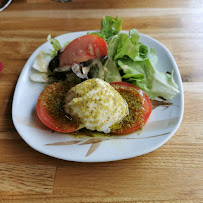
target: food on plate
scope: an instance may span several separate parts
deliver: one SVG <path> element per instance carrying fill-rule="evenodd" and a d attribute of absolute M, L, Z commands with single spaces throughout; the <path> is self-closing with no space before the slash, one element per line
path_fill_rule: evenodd
<path fill-rule="evenodd" d="M 37 56 L 32 67 L 32 72 L 30 76 L 30 78 L 32 81 L 41 82 L 48 82 L 49 80 L 48 76 L 47 72 L 48 74 L 48 70 L 47 66 L 48 67 L 50 62 L 52 58 L 49 54 L 43 51 L 41 51 Z"/>
<path fill-rule="evenodd" d="M 102 20 L 100 32 L 93 32 L 75 39 L 71 42 L 65 43 L 64 47 L 62 47 L 57 39 L 51 39 L 50 35 L 48 36 L 48 40 L 54 48 L 49 50 L 48 56 L 46 56 L 46 68 L 45 63 L 43 68 L 36 66 L 38 63 L 38 56 L 32 68 L 36 71 L 32 72 L 30 77 L 32 81 L 41 82 L 47 82 L 52 83 L 58 81 L 69 81 L 77 84 L 86 79 L 99 78 L 108 82 L 115 82 L 122 81 L 130 83 L 138 87 L 144 91 L 150 99 L 154 99 L 158 97 L 161 97 L 165 99 L 170 100 L 177 94 L 179 93 L 178 87 L 173 78 L 173 71 L 164 73 L 157 70 L 156 66 L 158 58 L 155 50 L 140 41 L 140 33 L 135 29 L 131 29 L 128 34 L 121 32 L 122 28 L 122 18 L 116 17 L 115 19 L 109 16 L 105 16 Z"/>
<path fill-rule="evenodd" d="M 107 55 L 107 44 L 105 40 L 96 35 L 85 35 L 76 39 L 69 43 L 60 56 L 60 61 L 59 66 L 61 66 L 70 65 L 74 63 L 79 63 L 87 61 L 95 58 L 99 58 L 103 57 Z"/>
<path fill-rule="evenodd" d="M 126 101 L 128 105 L 129 114 L 119 123 L 114 124 L 116 125 L 111 126 L 111 133 L 118 134 L 126 134 L 134 132 L 141 129 L 145 125 L 149 118 L 152 110 L 152 104 L 150 99 L 149 98 L 142 90 L 135 86 L 129 83 L 125 82 L 112 82 L 114 83 L 110 83 L 112 87 L 114 87 Z"/>
<path fill-rule="evenodd" d="M 60 132 L 64 132 L 68 133 L 73 132 L 79 129 L 79 125 L 71 119 L 69 119 L 63 110 L 63 104 L 67 91 L 70 87 L 68 83 L 61 82 L 57 82 L 49 85 L 42 91 L 38 99 L 36 107 L 37 114 L 39 118 L 46 126 L 55 131 Z"/>
<path fill-rule="evenodd" d="M 97 78 L 98 79 L 90 79 L 83 82 L 77 85 L 69 90 L 65 99 L 64 111 L 73 118 L 79 123 L 81 128 L 86 128 L 90 130 L 95 130 L 100 131 L 106 133 L 110 133 L 111 126 L 122 121 L 124 117 L 128 114 L 128 106 L 126 102 L 120 94 L 108 83 L 102 80 Z"/>
<path fill-rule="evenodd" d="M 49 54 L 43 51 L 41 51 L 37 56 L 35 61 L 32 67 L 37 71 L 46 73 L 48 72 L 48 69 L 47 68 L 52 58 L 51 57 Z"/>
<path fill-rule="evenodd" d="M 59 82 L 48 85 L 42 92 L 39 97 L 36 108 L 38 116 L 43 123 L 52 130 L 59 132 L 64 132 L 69 133 L 84 128 L 91 130 L 94 130 L 106 133 L 121 134 L 125 134 L 133 132 L 142 128 L 150 116 L 152 108 L 151 101 L 143 91 L 131 84 L 124 82 L 116 82 L 110 84 L 100 79 L 89 79 L 71 88 L 66 82 Z"/>
<path fill-rule="evenodd" d="M 47 82 L 52 84 L 46 87 L 39 97 L 37 104 L 37 113 L 41 121 L 50 128 L 55 131 L 62 132 L 73 132 L 82 128 L 86 128 L 90 130 L 95 130 L 106 133 L 123 134 L 131 133 L 140 129 L 145 125 L 152 111 L 152 105 L 150 100 L 160 97 L 170 101 L 175 95 L 179 93 L 178 87 L 173 78 L 173 71 L 164 73 L 157 70 L 156 66 L 158 58 L 155 50 L 140 41 L 140 34 L 136 29 L 132 29 L 127 33 L 121 32 L 122 28 L 122 19 L 118 17 L 114 18 L 106 15 L 102 20 L 100 32 L 93 32 L 79 37 L 70 42 L 68 41 L 62 46 L 58 40 L 49 35 L 47 39 L 53 47 L 49 52 L 40 52 L 35 59 L 31 72 L 30 79 L 36 82 Z"/>

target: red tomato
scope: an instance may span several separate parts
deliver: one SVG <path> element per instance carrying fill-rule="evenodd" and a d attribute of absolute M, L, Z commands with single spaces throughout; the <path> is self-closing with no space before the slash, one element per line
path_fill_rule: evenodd
<path fill-rule="evenodd" d="M 49 85 L 42 91 L 38 99 L 37 105 L 36 106 L 36 110 L 39 118 L 46 126 L 55 131 L 60 132 L 68 133 L 76 131 L 79 127 L 77 123 L 72 120 L 68 119 L 62 109 L 63 104 L 66 94 L 67 94 L 68 86 L 66 83 L 62 82 L 58 82 Z"/>
<path fill-rule="evenodd" d="M 128 103 L 129 113 L 119 124 L 112 126 L 112 128 L 111 133 L 118 134 L 126 134 L 131 133 L 140 129 L 145 125 L 150 115 L 152 110 L 152 106 L 151 102 L 149 98 L 142 90 L 135 86 L 129 83 L 125 82 L 114 82 L 110 83 L 121 95 L 126 101 Z"/>
<path fill-rule="evenodd" d="M 107 56 L 107 43 L 103 39 L 96 35 L 85 35 L 76 39 L 69 43 L 62 53 L 60 57 L 60 66 L 69 65 L 70 65 L 73 63 L 79 63 L 87 61 L 94 58 L 100 58 L 105 56 L 106 54 Z"/>
<path fill-rule="evenodd" d="M 79 129 L 79 125 L 73 120 L 68 119 L 63 111 L 63 103 L 66 95 L 69 88 L 67 83 L 63 82 L 57 82 L 46 87 L 39 96 L 36 108 L 39 119 L 48 127 L 53 130 L 59 132 L 70 133 L 75 131 Z M 127 134 L 138 130 L 143 127 L 146 123 L 151 113 L 152 109 L 152 105 L 150 100 L 144 92 L 135 86 L 129 83 L 123 82 L 114 82 L 110 83 L 121 95 L 126 101 L 128 103 L 129 113 L 120 123 L 112 126 L 111 133 L 118 134 Z"/>

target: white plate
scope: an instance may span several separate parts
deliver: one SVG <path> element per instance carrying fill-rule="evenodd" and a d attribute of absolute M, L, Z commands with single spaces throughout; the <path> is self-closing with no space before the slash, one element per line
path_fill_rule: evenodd
<path fill-rule="evenodd" d="M 13 0 L 9 0 L 1 9 L 0 7 L 0 12 L 4 10 L 11 2 Z"/>
<path fill-rule="evenodd" d="M 162 146 L 176 131 L 180 125 L 183 115 L 184 103 L 182 83 L 179 71 L 175 61 L 173 57 L 166 47 L 154 39 L 146 35 L 141 34 L 140 41 L 156 50 L 159 60 L 157 67 L 159 70 L 163 72 L 175 70 L 174 74 L 174 78 L 179 87 L 180 93 L 172 99 L 172 105 L 167 106 L 160 106 L 154 109 L 147 123 L 141 133 L 134 133 L 129 135 L 109 138 L 90 138 L 76 139 L 71 135 L 53 132 L 42 124 L 39 120 L 36 114 L 35 108 L 38 97 L 43 89 L 45 85 L 38 83 L 31 82 L 29 78 L 31 68 L 36 57 L 40 51 L 47 51 L 52 46 L 47 42 L 40 46 L 31 56 L 25 65 L 20 76 L 15 90 L 13 102 L 12 116 L 14 124 L 18 132 L 28 145 L 29 145 L 36 150 L 47 155 L 65 160 L 84 162 L 101 162 L 112 161 L 130 158 L 142 155 L 150 152 Z M 82 32 L 78 32 L 65 34 L 57 37 L 57 38 L 62 45 L 66 42 L 74 39 L 87 33 L 86 31 Z"/>

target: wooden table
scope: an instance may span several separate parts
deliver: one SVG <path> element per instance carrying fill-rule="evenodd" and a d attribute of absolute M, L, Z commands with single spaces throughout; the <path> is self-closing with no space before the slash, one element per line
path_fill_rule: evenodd
<path fill-rule="evenodd" d="M 134 0 L 109 0 L 105 1 L 93 0 L 75 0 L 71 3 L 56 3 L 50 0 L 15 0 L 5 10 L 0 13 L 0 61 L 6 66 L 0 74 L 0 202 L 44 202 L 165 202 L 203 202 L 203 156 L 202 158 L 203 114 L 202 108 L 203 98 L 203 0 L 174 0 L 170 1 L 154 0 L 132 1 Z M 106 15 L 123 17 L 123 29 L 128 30 L 135 27 L 141 32 L 151 36 L 164 44 L 174 56 L 180 70 L 183 82 L 185 97 L 185 111 L 183 121 L 178 131 L 167 143 L 157 150 L 145 155 L 127 160 L 105 163 L 78 163 L 59 160 L 42 154 L 29 147 L 21 138 L 13 126 L 11 115 L 12 98 L 18 77 L 25 63 L 34 50 L 44 42 L 49 32 L 54 36 L 74 31 L 99 29 L 101 18 Z"/>

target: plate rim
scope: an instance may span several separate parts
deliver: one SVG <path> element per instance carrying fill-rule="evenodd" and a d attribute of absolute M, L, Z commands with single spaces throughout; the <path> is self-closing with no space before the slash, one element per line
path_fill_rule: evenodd
<path fill-rule="evenodd" d="M 8 8 L 8 6 L 11 2 L 13 0 L 8 0 L 8 1 L 1 9 L 0 7 L 0 12 L 3 11 L 7 6 Z"/>

